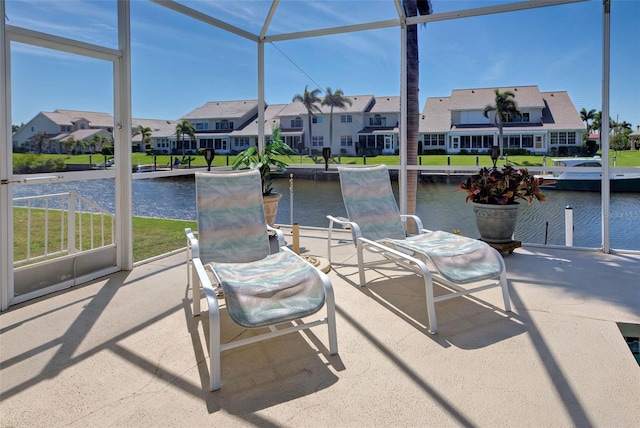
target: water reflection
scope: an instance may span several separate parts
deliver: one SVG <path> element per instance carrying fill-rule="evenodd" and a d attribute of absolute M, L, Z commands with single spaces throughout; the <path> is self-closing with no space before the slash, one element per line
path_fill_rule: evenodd
<path fill-rule="evenodd" d="M 515 238 L 530 243 L 565 245 L 565 207 L 573 207 L 575 247 L 601 247 L 601 213 L 599 193 L 583 192 L 547 191 L 547 201 L 543 203 L 534 202 L 531 206 L 521 204 Z M 195 189 L 193 177 L 175 177 L 171 178 L 142 179 L 133 181 L 133 215 L 140 216 L 192 220 L 196 220 L 195 199 Z M 420 183 L 417 200 L 417 213 L 423 220 L 426 228 L 451 231 L 457 229 L 467 236 L 478 237 L 470 204 L 465 203 L 465 193 L 457 191 L 457 184 L 430 184 Z M 338 182 L 324 182 L 299 179 L 294 181 L 293 192 L 293 221 L 305 226 L 328 227 L 327 214 L 346 215 L 342 201 Z M 640 202 L 637 194 L 611 194 L 611 247 L 621 249 L 640 250 L 640 230 L 637 226 L 640 219 Z M 15 196 L 22 196 L 63 192 L 72 189 L 111 212 L 115 212 L 114 180 L 96 180 L 87 182 L 53 183 L 15 187 Z M 276 219 L 276 223 L 289 224 L 291 220 L 290 184 L 288 179 L 274 180 L 274 189 L 283 194 Z M 398 182 L 393 182 L 394 193 L 398 194 Z"/>

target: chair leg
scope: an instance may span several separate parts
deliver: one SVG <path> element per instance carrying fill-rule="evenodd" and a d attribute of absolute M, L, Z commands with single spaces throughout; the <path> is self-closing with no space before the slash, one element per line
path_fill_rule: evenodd
<path fill-rule="evenodd" d="M 328 232 L 327 247 L 328 260 L 331 264 L 331 248 L 333 224 L 333 220 L 331 220 L 330 219 Z"/>
<path fill-rule="evenodd" d="M 500 280 L 503 296 L 504 301 L 505 311 L 510 312 L 511 312 L 511 308 L 510 297 L 508 288 L 508 284 L 506 276 L 506 270 L 503 269 L 503 270 L 500 275 Z"/>
<path fill-rule="evenodd" d="M 195 316 L 199 316 L 201 312 L 200 303 L 200 282 L 197 275 L 195 266 L 192 261 L 187 263 L 191 265 L 191 269 L 187 269 L 192 273 L 187 277 L 191 277 L 187 287 L 191 288 L 193 303 L 192 302 L 193 309 L 192 314 L 195 318 Z"/>
<path fill-rule="evenodd" d="M 327 313 L 327 320 L 329 344 L 330 355 L 335 355 L 338 353 L 337 334 L 336 330 L 335 309 L 335 298 L 332 286 L 328 277 L 323 279 L 325 291 L 325 301 Z"/>
<path fill-rule="evenodd" d="M 358 265 L 360 285 L 363 288 L 366 284 L 364 265 L 363 254 L 363 246 L 362 241 L 358 239 L 356 247 L 357 247 L 357 253 Z"/>
<path fill-rule="evenodd" d="M 210 332 L 209 336 L 210 345 L 209 349 L 210 361 L 210 391 L 215 391 L 221 389 L 221 356 L 220 333 L 220 314 L 217 305 L 214 307 L 209 306 L 209 330 Z"/>
<path fill-rule="evenodd" d="M 428 319 L 428 328 L 431 333 L 436 333 L 437 329 L 437 325 L 435 307 L 433 288 L 433 283 L 432 279 L 431 274 L 425 264 L 420 263 L 418 266 L 421 270 L 424 281 L 425 287 L 426 303 Z"/>

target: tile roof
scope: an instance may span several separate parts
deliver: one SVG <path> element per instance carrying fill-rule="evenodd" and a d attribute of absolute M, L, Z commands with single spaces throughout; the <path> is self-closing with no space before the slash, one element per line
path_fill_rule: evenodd
<path fill-rule="evenodd" d="M 273 104 L 266 107 L 264 115 L 265 129 L 265 135 L 271 135 L 275 119 L 286 104 Z M 257 115 L 251 120 L 245 126 L 230 133 L 233 136 L 258 136 L 258 126 Z"/>
<path fill-rule="evenodd" d="M 545 129 L 584 129 L 585 125 L 566 91 L 557 91 L 553 92 L 541 92 L 546 107 L 543 111 L 543 125 Z"/>
<path fill-rule="evenodd" d="M 530 130 L 535 128 L 549 130 L 566 130 L 583 129 L 584 125 L 567 92 L 563 91 L 539 92 L 536 86 L 516 87 L 516 99 L 522 95 L 518 104 L 519 108 L 530 107 L 543 107 L 542 125 L 538 123 L 522 124 L 523 123 L 504 125 L 507 129 Z M 431 97 L 426 100 L 421 119 L 419 131 L 423 133 L 444 133 L 452 130 L 451 119 L 451 111 L 460 110 L 483 110 L 485 106 L 495 100 L 494 89 L 474 89 L 454 90 L 451 97 Z M 487 131 L 495 128 L 492 124 L 484 125 L 473 124 L 468 126 L 458 126 L 454 129 L 469 131 Z M 501 92 L 508 89 L 508 88 L 498 88 Z M 470 104 L 464 104 L 464 100 Z"/>
<path fill-rule="evenodd" d="M 495 88 L 474 88 L 470 89 L 458 89 L 452 90 L 450 106 L 450 110 L 483 110 L 485 106 L 494 104 L 495 100 Z M 515 94 L 515 100 L 518 108 L 544 108 L 544 103 L 537 85 L 523 86 L 501 87 L 497 88 L 500 92 L 510 91 Z"/>
<path fill-rule="evenodd" d="M 86 119 L 89 123 L 91 127 L 113 127 L 114 123 L 114 120 L 112 115 L 108 113 L 83 111 L 57 109 L 53 112 L 43 112 L 41 113 L 54 122 L 59 125 L 72 125 L 80 119 Z"/>
<path fill-rule="evenodd" d="M 375 97 L 374 102 L 371 106 L 368 111 L 370 113 L 390 113 L 388 112 L 399 113 L 400 111 L 400 96 L 382 96 L 380 97 Z"/>
<path fill-rule="evenodd" d="M 419 124 L 419 132 L 424 133 L 445 133 L 449 131 L 451 127 L 451 115 L 449 109 L 450 101 L 450 97 L 433 97 L 426 100 L 422 115 Z"/>
<path fill-rule="evenodd" d="M 183 116 L 182 119 L 209 119 L 213 118 L 228 119 L 240 118 L 242 117 L 253 109 L 257 109 L 258 104 L 258 100 L 239 100 L 235 101 L 214 101 L 208 102 Z"/>

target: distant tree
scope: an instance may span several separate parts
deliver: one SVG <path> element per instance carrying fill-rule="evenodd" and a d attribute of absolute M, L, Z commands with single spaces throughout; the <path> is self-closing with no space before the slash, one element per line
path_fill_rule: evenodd
<path fill-rule="evenodd" d="M 142 135 L 143 149 L 146 149 L 147 145 L 151 144 L 150 143 L 150 139 L 152 134 L 152 130 L 150 127 L 146 127 L 141 125 L 140 124 L 137 131 L 133 134 L 134 136 L 138 135 Z"/>
<path fill-rule="evenodd" d="M 600 134 L 600 133 L 602 126 L 602 111 L 598 111 L 594 116 L 591 125 L 591 130 Z"/>
<path fill-rule="evenodd" d="M 308 115 L 309 137 L 308 143 L 310 148 L 312 141 L 312 118 L 314 115 L 314 113 L 320 113 L 321 111 L 320 107 L 317 105 L 321 103 L 321 100 L 318 96 L 320 92 L 320 89 L 315 89 L 310 92 L 308 91 L 308 87 L 306 84 L 305 86 L 303 94 L 295 94 L 292 100 L 294 102 L 302 102 L 307 111 Z"/>
<path fill-rule="evenodd" d="M 38 131 L 31 139 L 31 150 L 39 154 L 43 153 L 45 145 L 47 144 L 49 139 L 44 131 Z"/>
<path fill-rule="evenodd" d="M 92 154 L 100 152 L 103 145 L 108 143 L 110 142 L 108 137 L 101 135 L 94 135 L 92 139 L 89 142 L 89 147 L 91 148 L 91 152 Z"/>
<path fill-rule="evenodd" d="M 581 108 L 580 114 L 582 121 L 586 123 L 585 124 L 586 132 L 583 138 L 584 141 L 587 141 L 589 136 L 590 126 L 589 120 L 594 120 L 596 116 L 596 110 L 592 109 L 587 112 L 585 108 Z"/>
<path fill-rule="evenodd" d="M 332 145 L 333 135 L 333 111 L 334 107 L 340 108 L 344 110 L 347 105 L 351 106 L 353 102 L 350 98 L 344 96 L 343 90 L 338 89 L 334 92 L 332 92 L 331 88 L 327 86 L 325 95 L 321 102 L 323 106 L 324 105 L 330 106 L 330 124 L 329 147 L 333 146 Z"/>
<path fill-rule="evenodd" d="M 73 152 L 75 154 L 79 154 L 84 153 L 84 151 L 89 145 L 89 144 L 86 140 L 82 139 L 76 139 L 75 138 L 73 146 L 72 144 Z"/>
<path fill-rule="evenodd" d="M 180 122 L 176 125 L 176 136 L 180 139 L 182 151 L 182 155 L 184 159 L 185 153 L 185 144 L 184 138 L 185 134 L 195 141 L 196 139 L 195 134 L 195 130 L 194 126 L 190 122 L 190 121 L 185 119 Z"/>
<path fill-rule="evenodd" d="M 69 153 L 73 150 L 72 149 L 76 146 L 76 141 L 75 137 L 72 135 L 61 141 L 61 145 L 64 152 Z"/>
<path fill-rule="evenodd" d="M 19 125 L 12 124 L 12 134 L 16 132 L 21 129 L 24 125 L 24 123 L 22 123 Z"/>
<path fill-rule="evenodd" d="M 508 90 L 501 93 L 497 87 L 494 91 L 495 93 L 495 104 L 486 106 L 483 111 L 484 117 L 489 118 L 489 112 L 495 112 L 494 118 L 494 122 L 499 131 L 499 139 L 498 143 L 500 159 L 503 155 L 503 122 L 508 121 L 510 117 L 512 118 L 519 114 L 520 114 L 516 104 L 514 92 Z"/>

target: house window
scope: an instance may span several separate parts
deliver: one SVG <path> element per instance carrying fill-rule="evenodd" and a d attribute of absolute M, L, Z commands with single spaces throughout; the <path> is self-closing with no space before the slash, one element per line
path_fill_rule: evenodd
<path fill-rule="evenodd" d="M 235 147 L 244 148 L 246 148 L 250 146 L 250 141 L 249 137 L 236 137 L 235 140 Z"/>
<path fill-rule="evenodd" d="M 423 142 L 424 146 L 444 146 L 445 144 L 445 134 L 425 134 L 423 138 Z"/>
<path fill-rule="evenodd" d="M 533 135 L 522 135 L 522 147 L 525 148 L 533 148 Z"/>
<path fill-rule="evenodd" d="M 520 148 L 520 136 L 518 135 L 510 135 L 508 138 L 508 147 L 511 148 Z"/>
<path fill-rule="evenodd" d="M 294 128 L 302 128 L 303 126 L 303 122 L 301 117 L 296 117 L 295 119 L 291 120 L 291 127 Z"/>
<path fill-rule="evenodd" d="M 465 135 L 461 136 L 460 137 L 460 148 L 463 149 L 467 149 L 471 148 L 471 136 Z"/>
<path fill-rule="evenodd" d="M 340 118 L 341 123 L 352 123 L 352 115 L 341 115 Z"/>
<path fill-rule="evenodd" d="M 515 117 L 514 122 L 527 123 L 530 121 L 530 113 L 526 112 L 525 113 L 517 114 Z"/>
<path fill-rule="evenodd" d="M 349 147 L 353 146 L 353 140 L 351 135 L 343 135 L 339 138 L 341 138 L 341 147 Z"/>
<path fill-rule="evenodd" d="M 323 136 L 313 136 L 312 141 L 312 146 L 317 147 L 317 146 L 322 147 L 323 145 Z"/>
<path fill-rule="evenodd" d="M 323 116 L 321 115 L 316 115 L 312 116 L 312 123 L 317 124 L 322 124 L 323 122 Z"/>
<path fill-rule="evenodd" d="M 206 123 L 196 123 L 195 125 L 195 129 L 198 130 L 208 130 L 208 123 L 204 122 Z"/>
<path fill-rule="evenodd" d="M 386 126 L 386 118 L 376 114 L 374 117 L 370 117 L 369 120 L 369 125 L 372 126 Z"/>
<path fill-rule="evenodd" d="M 199 147 L 202 148 L 213 148 L 213 139 L 202 139 L 198 140 L 200 141 Z"/>

